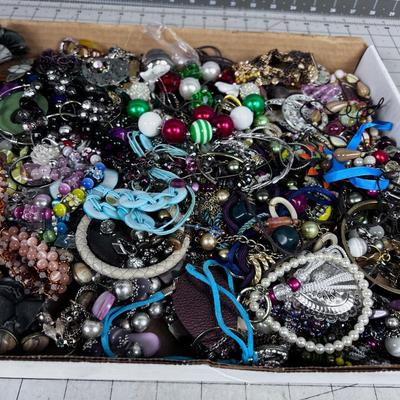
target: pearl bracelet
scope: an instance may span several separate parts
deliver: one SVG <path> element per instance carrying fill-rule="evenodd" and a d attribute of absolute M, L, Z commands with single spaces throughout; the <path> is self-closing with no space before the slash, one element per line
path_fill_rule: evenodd
<path fill-rule="evenodd" d="M 299 257 L 284 263 L 273 272 L 269 273 L 266 277 L 261 280 L 261 286 L 266 291 L 278 278 L 282 277 L 288 272 L 302 265 L 319 260 L 338 264 L 348 270 L 354 277 L 361 292 L 363 306 L 357 322 L 351 331 L 340 339 L 328 344 L 315 343 L 312 341 L 308 341 L 303 337 L 299 337 L 270 316 L 265 319 L 265 323 L 270 327 L 272 331 L 276 332 L 286 341 L 310 352 L 315 352 L 318 354 L 326 353 L 331 354 L 337 351 L 341 351 L 345 347 L 351 346 L 353 342 L 358 340 L 360 334 L 364 332 L 365 327 L 369 322 L 369 318 L 372 314 L 372 309 L 373 303 L 372 296 L 372 292 L 368 287 L 369 285 L 363 274 L 355 264 L 351 263 L 345 258 L 329 254 L 319 253 Z M 289 285 L 294 292 L 299 289 L 296 285 Z"/>

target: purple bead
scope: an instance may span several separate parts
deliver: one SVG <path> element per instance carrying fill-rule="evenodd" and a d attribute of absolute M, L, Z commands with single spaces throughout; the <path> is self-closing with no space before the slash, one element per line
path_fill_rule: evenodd
<path fill-rule="evenodd" d="M 390 306 L 393 310 L 400 311 L 400 299 L 395 300 L 391 301 L 389 305 L 390 305 Z"/>
<path fill-rule="evenodd" d="M 344 131 L 344 127 L 343 126 L 339 121 L 335 120 L 327 124 L 327 125 L 325 128 L 325 132 L 329 135 L 336 136 L 340 134 L 340 133 Z"/>
<path fill-rule="evenodd" d="M 67 183 L 63 182 L 59 184 L 59 193 L 64 196 L 68 194 L 71 190 L 71 188 Z"/>
<path fill-rule="evenodd" d="M 186 186 L 186 182 L 182 179 L 173 179 L 171 182 L 171 186 L 174 188 L 184 188 Z"/>
<path fill-rule="evenodd" d="M 192 185 L 192 187 L 193 191 L 197 192 L 199 190 L 200 186 L 198 182 L 194 182 Z"/>
<path fill-rule="evenodd" d="M 368 338 L 366 342 L 367 344 L 371 349 L 372 350 L 376 350 L 378 347 L 378 341 L 377 343 L 376 339 L 372 338 Z"/>
<path fill-rule="evenodd" d="M 277 303 L 277 299 L 273 290 L 274 289 L 269 289 L 268 292 L 268 296 L 270 299 L 272 303 Z"/>
<path fill-rule="evenodd" d="M 113 127 L 109 132 L 110 135 L 115 138 L 124 141 L 126 141 L 127 135 L 127 133 L 125 129 L 121 127 Z"/>
<path fill-rule="evenodd" d="M 379 192 L 378 190 L 368 190 L 367 193 L 367 195 L 373 198 L 376 198 L 378 196 Z"/>
<path fill-rule="evenodd" d="M 14 218 L 19 219 L 21 219 L 23 215 L 24 211 L 24 208 L 21 206 L 16 207 L 13 211 L 13 214 Z"/>
<path fill-rule="evenodd" d="M 134 333 L 127 335 L 132 343 L 136 342 L 140 345 L 144 357 L 151 357 L 159 351 L 160 347 L 160 341 L 159 337 L 155 334 L 151 332 L 146 332 L 142 333 Z"/>
<path fill-rule="evenodd" d="M 60 178 L 60 174 L 58 170 L 54 169 L 53 169 L 50 174 L 50 176 L 51 180 L 55 181 L 59 179 Z"/>
<path fill-rule="evenodd" d="M 108 313 L 112 307 L 116 299 L 114 295 L 110 292 L 106 291 L 107 292 L 104 292 L 98 297 L 93 305 L 92 310 L 93 315 L 99 320 L 103 320 Z"/>
<path fill-rule="evenodd" d="M 288 279 L 287 283 L 288 285 L 291 289 L 294 292 L 298 291 L 301 287 L 301 283 L 300 282 L 297 278 L 292 277 Z"/>
<path fill-rule="evenodd" d="M 307 197 L 303 194 L 301 194 L 295 197 L 290 201 L 297 213 L 299 215 L 304 213 L 306 209 L 308 204 L 307 201 Z"/>
<path fill-rule="evenodd" d="M 49 195 L 45 194 L 40 194 L 36 196 L 35 196 L 33 200 L 33 204 L 41 208 L 44 208 L 50 205 L 51 201 L 51 197 Z"/>
<path fill-rule="evenodd" d="M 52 209 L 47 207 L 46 208 L 42 210 L 42 215 L 43 219 L 47 220 L 51 220 L 52 216 Z"/>

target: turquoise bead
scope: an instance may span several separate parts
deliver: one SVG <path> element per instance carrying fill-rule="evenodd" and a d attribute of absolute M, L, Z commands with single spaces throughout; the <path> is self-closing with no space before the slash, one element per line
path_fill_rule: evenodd
<path fill-rule="evenodd" d="M 281 226 L 273 231 L 272 238 L 275 242 L 277 244 L 286 251 L 291 252 L 295 251 L 300 241 L 299 233 L 293 227 L 289 226 Z"/>

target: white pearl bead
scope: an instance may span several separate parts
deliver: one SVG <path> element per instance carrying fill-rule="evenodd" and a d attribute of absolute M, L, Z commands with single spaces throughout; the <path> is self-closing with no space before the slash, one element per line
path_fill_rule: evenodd
<path fill-rule="evenodd" d="M 374 303 L 372 299 L 368 298 L 366 299 L 365 299 L 363 303 L 365 305 L 363 306 L 372 307 Z"/>
<path fill-rule="evenodd" d="M 348 241 L 348 245 L 350 252 L 351 255 L 356 258 L 363 256 L 367 253 L 368 249 L 368 247 L 367 243 L 364 239 L 355 237 L 356 238 L 350 238 Z"/>
<path fill-rule="evenodd" d="M 271 272 L 268 276 L 268 277 L 271 281 L 272 282 L 276 281 L 278 277 L 278 276 L 275 272 Z"/>
<path fill-rule="evenodd" d="M 358 317 L 358 321 L 364 325 L 367 325 L 369 323 L 369 319 L 368 316 L 367 316 L 363 314 L 362 314 Z"/>
<path fill-rule="evenodd" d="M 263 278 L 260 283 L 262 287 L 267 288 L 271 285 L 271 282 L 269 278 Z"/>
<path fill-rule="evenodd" d="M 323 354 L 325 350 L 325 346 L 323 344 L 319 343 L 315 345 L 315 352 L 318 354 Z"/>
<path fill-rule="evenodd" d="M 348 336 L 344 336 L 341 340 L 345 348 L 346 347 L 351 346 L 352 342 L 352 339 Z"/>
<path fill-rule="evenodd" d="M 306 339 L 303 337 L 297 337 L 296 341 L 296 345 L 301 348 L 304 348 L 306 344 Z"/>
<path fill-rule="evenodd" d="M 192 77 L 188 77 L 181 80 L 179 88 L 179 92 L 183 99 L 185 100 L 189 100 L 191 99 L 193 94 L 197 93 L 201 89 L 201 85 L 198 79 Z"/>
<path fill-rule="evenodd" d="M 275 271 L 275 272 L 279 278 L 280 277 L 281 277 L 285 275 L 285 271 L 281 268 L 277 268 Z"/>
<path fill-rule="evenodd" d="M 275 322 L 271 323 L 271 328 L 272 330 L 277 332 L 281 328 L 281 324 L 277 321 L 273 321 Z"/>
<path fill-rule="evenodd" d="M 363 279 L 364 279 L 364 274 L 361 272 L 358 272 L 354 273 L 354 278 L 359 281 Z"/>
<path fill-rule="evenodd" d="M 249 308 L 250 310 L 254 312 L 258 311 L 260 307 L 258 303 L 254 301 L 252 301 L 251 303 L 250 301 Z"/>
<path fill-rule="evenodd" d="M 296 343 L 297 339 L 297 335 L 295 333 L 291 332 L 290 332 L 287 338 L 287 341 L 290 343 Z"/>
<path fill-rule="evenodd" d="M 284 262 L 282 265 L 283 268 L 285 272 L 289 272 L 291 268 L 290 264 L 288 262 Z"/>
<path fill-rule="evenodd" d="M 252 111 L 248 108 L 244 106 L 240 106 L 235 108 L 231 111 L 230 116 L 233 122 L 236 129 L 239 130 L 244 130 L 250 128 L 253 122 L 254 116 Z"/>
<path fill-rule="evenodd" d="M 280 336 L 284 338 L 288 337 L 289 333 L 289 332 L 288 328 L 284 327 L 282 327 L 281 329 L 280 327 L 279 334 Z"/>
<path fill-rule="evenodd" d="M 364 157 L 363 161 L 364 165 L 372 166 L 376 164 L 376 158 L 373 156 L 371 155 L 367 155 L 369 156 Z"/>
<path fill-rule="evenodd" d="M 213 61 L 206 61 L 201 67 L 202 76 L 205 81 L 214 81 L 217 79 L 221 72 L 221 70 L 220 65 Z"/>
<path fill-rule="evenodd" d="M 153 137 L 157 136 L 160 132 L 160 128 L 162 123 L 162 120 L 159 114 L 155 112 L 151 111 L 150 112 L 146 112 L 139 117 L 138 124 L 139 131 L 144 135 L 148 137 Z"/>
<path fill-rule="evenodd" d="M 274 321 L 274 319 L 270 316 L 268 316 L 265 321 L 266 324 L 271 325 L 272 325 L 272 324 Z"/>
<path fill-rule="evenodd" d="M 361 313 L 363 316 L 370 317 L 373 313 L 372 309 L 368 307 L 366 307 L 362 309 L 362 313 Z"/>
<path fill-rule="evenodd" d="M 261 293 L 258 291 L 253 291 L 253 293 L 252 291 L 249 297 L 251 302 L 252 301 L 256 301 L 260 300 L 261 296 Z"/>
<path fill-rule="evenodd" d="M 255 314 L 256 314 L 256 319 L 259 320 L 263 320 L 266 314 L 266 311 L 262 309 L 258 309 L 260 310 L 257 310 Z"/>
<path fill-rule="evenodd" d="M 308 351 L 311 352 L 315 350 L 315 343 L 311 341 L 307 341 L 305 344 L 305 348 L 307 352 Z"/>
<path fill-rule="evenodd" d="M 334 341 L 333 345 L 335 349 L 335 351 L 342 351 L 344 347 L 344 345 L 342 341 L 341 340 L 338 340 Z"/>
<path fill-rule="evenodd" d="M 353 264 L 351 264 L 348 268 L 349 272 L 354 274 L 354 273 L 358 271 L 358 267 Z"/>
<path fill-rule="evenodd" d="M 348 334 L 348 335 L 351 339 L 353 341 L 357 341 L 359 338 L 359 333 L 355 330 L 351 330 Z"/>
<path fill-rule="evenodd" d="M 346 75 L 346 71 L 345 73 L 342 69 L 339 69 L 334 72 L 335 77 L 339 79 L 344 79 Z"/>
<path fill-rule="evenodd" d="M 359 287 L 362 289 L 367 289 L 369 286 L 368 282 L 364 279 L 363 281 L 359 282 Z"/>
<path fill-rule="evenodd" d="M 354 330 L 359 334 L 363 333 L 365 329 L 364 324 L 363 324 L 359 322 L 354 325 Z"/>
<path fill-rule="evenodd" d="M 372 292 L 370 289 L 366 289 L 362 290 L 362 296 L 365 298 L 371 298 L 373 293 Z"/>
<path fill-rule="evenodd" d="M 334 353 L 335 349 L 334 345 L 330 343 L 326 343 L 324 347 L 326 349 L 324 349 L 327 354 L 330 354 Z"/>
<path fill-rule="evenodd" d="M 300 256 L 298 259 L 298 263 L 301 264 L 305 264 L 307 262 L 307 258 L 303 256 Z"/>
<path fill-rule="evenodd" d="M 356 168 L 357 167 L 363 166 L 364 162 L 363 158 L 359 157 L 353 160 L 353 164 Z"/>

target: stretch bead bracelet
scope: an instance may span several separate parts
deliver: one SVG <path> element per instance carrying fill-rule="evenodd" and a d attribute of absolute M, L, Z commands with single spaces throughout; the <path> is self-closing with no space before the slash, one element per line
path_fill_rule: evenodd
<path fill-rule="evenodd" d="M 322 344 L 311 341 L 307 341 L 304 337 L 300 337 L 281 324 L 269 315 L 264 322 L 268 324 L 273 331 L 278 333 L 283 339 L 301 348 L 305 348 L 306 351 L 313 352 L 320 354 L 326 353 L 331 354 L 336 351 L 341 351 L 345 347 L 351 346 L 353 342 L 358 340 L 360 334 L 364 332 L 364 327 L 369 323 L 369 318 L 372 314 L 372 305 L 373 307 L 372 292 L 368 287 L 369 285 L 363 274 L 355 264 L 350 263 L 347 259 L 337 256 L 329 254 L 310 254 L 312 255 L 301 256 L 284 263 L 273 272 L 269 273 L 261 282 L 261 285 L 265 291 L 279 278 L 284 276 L 288 272 L 308 263 L 318 260 L 325 262 L 329 262 L 338 264 L 348 270 L 354 277 L 358 284 L 363 301 L 363 306 L 357 322 L 349 333 L 341 338 L 341 340 L 337 340 L 332 343 Z M 299 290 L 299 285 L 289 285 L 292 291 Z"/>

